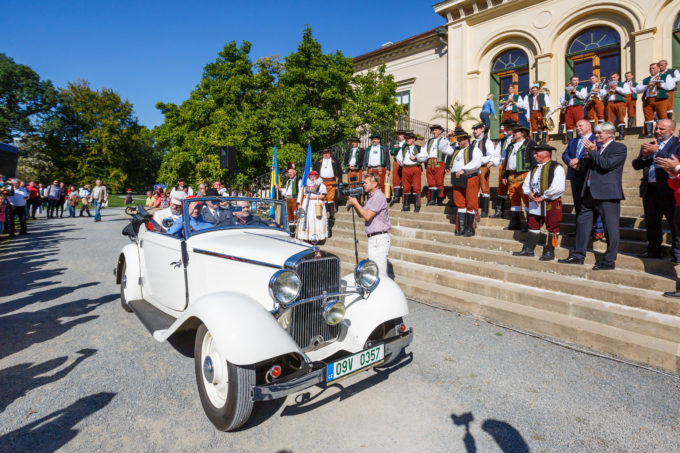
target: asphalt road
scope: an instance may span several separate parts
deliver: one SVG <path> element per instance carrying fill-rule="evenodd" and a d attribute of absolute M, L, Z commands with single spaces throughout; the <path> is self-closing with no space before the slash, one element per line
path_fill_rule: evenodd
<path fill-rule="evenodd" d="M 402 451 L 521 452 L 636 451 L 677 452 L 680 444 L 680 380 L 669 376 L 577 352 L 465 316 L 412 302 L 407 322 L 415 328 L 415 339 L 408 356 L 388 372 L 366 372 L 323 390 L 318 387 L 278 401 L 257 405 L 250 421 L 236 433 L 217 432 L 203 414 L 195 383 L 192 358 L 180 354 L 172 345 L 156 343 L 133 314 L 122 311 L 112 273 L 119 250 L 129 240 L 119 234 L 126 221 L 121 210 L 104 210 L 104 221 L 96 224 L 87 218 L 44 220 L 30 224 L 31 235 L 0 245 L 0 451 L 203 451 L 369 452 Z"/>

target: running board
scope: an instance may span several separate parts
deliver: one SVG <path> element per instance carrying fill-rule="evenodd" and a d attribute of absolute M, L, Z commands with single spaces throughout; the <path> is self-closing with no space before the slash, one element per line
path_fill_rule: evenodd
<path fill-rule="evenodd" d="M 160 310 L 155 307 L 145 300 L 141 299 L 128 302 L 128 304 L 144 326 L 152 335 L 155 331 L 168 329 L 176 319 Z"/>

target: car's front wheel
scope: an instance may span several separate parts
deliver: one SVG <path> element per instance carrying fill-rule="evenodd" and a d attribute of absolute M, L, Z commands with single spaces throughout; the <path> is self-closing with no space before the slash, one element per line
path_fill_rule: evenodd
<path fill-rule="evenodd" d="M 126 263 L 124 260 L 121 269 L 121 276 L 120 293 L 121 305 L 124 310 L 128 312 L 132 312 L 133 311 L 128 304 L 127 291 L 128 277 L 126 273 Z"/>
<path fill-rule="evenodd" d="M 255 371 L 253 367 L 236 365 L 231 363 L 221 354 L 213 337 L 205 325 L 201 324 L 197 331 L 195 342 L 195 370 L 198 389 L 202 405 L 206 414 L 210 420 L 219 430 L 226 431 L 234 430 L 247 421 L 252 411 L 253 403 L 251 396 L 251 390 L 255 383 Z"/>

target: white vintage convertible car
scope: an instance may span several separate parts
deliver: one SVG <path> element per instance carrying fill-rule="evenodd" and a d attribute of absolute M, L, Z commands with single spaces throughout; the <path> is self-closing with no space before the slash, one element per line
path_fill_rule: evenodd
<path fill-rule="evenodd" d="M 255 402 L 276 399 L 315 385 L 325 386 L 363 370 L 392 363 L 412 341 L 413 332 L 402 321 L 408 310 L 404 293 L 391 279 L 379 279 L 377 266 L 370 260 L 359 261 L 352 274 L 341 276 L 341 264 L 338 257 L 290 237 L 285 205 L 277 201 L 260 199 L 207 197 L 184 200 L 182 212 L 190 214 L 177 218 L 178 212 L 163 219 L 160 225 L 140 206 L 122 232 L 133 241 L 122 249 L 114 273 L 120 287 L 122 308 L 135 313 L 157 341 L 162 342 L 179 333 L 195 334 L 194 347 L 196 381 L 201 402 L 208 418 L 220 430 L 235 430 L 249 419 Z"/>

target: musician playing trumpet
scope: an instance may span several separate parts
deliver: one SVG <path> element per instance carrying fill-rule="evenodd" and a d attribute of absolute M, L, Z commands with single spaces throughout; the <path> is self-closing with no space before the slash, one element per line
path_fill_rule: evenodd
<path fill-rule="evenodd" d="M 619 133 L 617 140 L 624 140 L 625 131 L 626 97 L 630 94 L 629 85 L 620 81 L 620 75 L 616 72 L 612 72 L 609 76 L 607 85 L 601 88 L 601 92 L 606 101 L 606 113 L 607 121 L 616 125 Z"/>
<path fill-rule="evenodd" d="M 675 81 L 666 74 L 661 74 L 660 69 L 657 63 L 653 63 L 649 66 L 650 76 L 644 79 L 636 89 L 638 93 L 643 93 L 643 109 L 645 120 L 645 127 L 646 137 L 652 137 L 652 133 L 654 128 L 654 115 L 656 114 L 659 120 L 663 119 L 667 119 L 667 102 L 669 97 L 667 92 L 674 89 L 676 85 Z"/>
<path fill-rule="evenodd" d="M 499 108 L 502 112 L 502 121 L 510 120 L 514 122 L 518 122 L 519 120 L 518 114 L 519 110 L 517 105 L 520 100 L 520 96 L 517 94 L 515 94 L 515 89 L 514 84 L 510 84 L 508 88 L 508 94 L 502 97 Z"/>
<path fill-rule="evenodd" d="M 526 109 L 527 121 L 530 123 L 532 135 L 534 142 L 539 142 L 539 135 L 543 135 L 540 139 L 544 144 L 547 140 L 547 130 L 544 125 L 545 122 L 552 112 L 552 106 L 548 95 L 539 92 L 540 88 L 539 83 L 533 83 L 530 88 L 530 93 L 525 97 L 520 99 L 519 107 Z M 547 107 L 547 115 L 543 113 Z"/>
<path fill-rule="evenodd" d="M 591 87 L 588 96 L 588 100 L 586 104 L 587 119 L 589 120 L 593 128 L 600 122 L 604 122 L 604 118 L 605 108 L 602 100 L 604 96 L 601 91 L 603 87 L 603 82 L 597 75 L 593 74 L 590 78 Z"/>
<path fill-rule="evenodd" d="M 559 104 L 566 106 L 565 120 L 567 132 L 567 139 L 571 141 L 574 137 L 574 129 L 577 122 L 584 118 L 583 109 L 583 104 L 588 95 L 586 88 L 579 86 L 579 76 L 572 76 L 569 83 L 560 97 Z"/>

